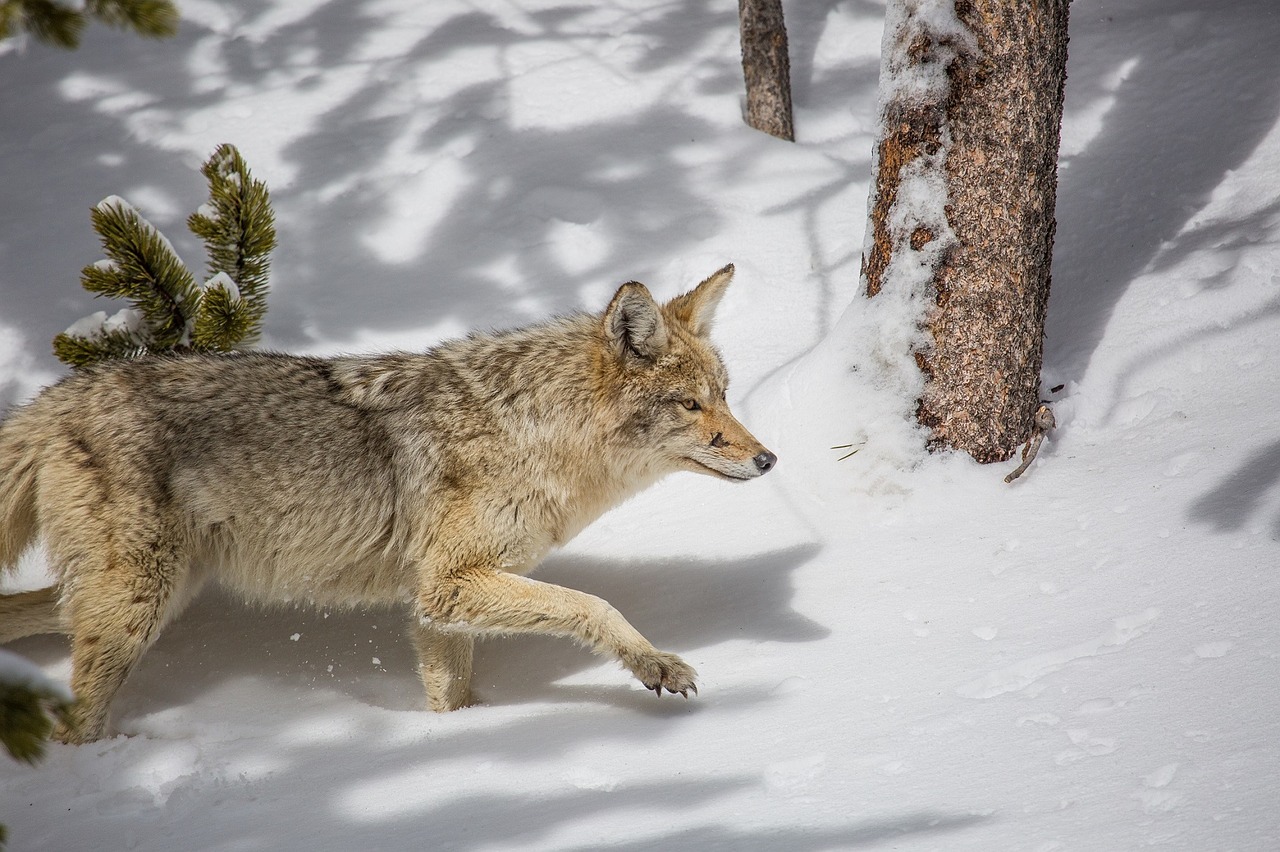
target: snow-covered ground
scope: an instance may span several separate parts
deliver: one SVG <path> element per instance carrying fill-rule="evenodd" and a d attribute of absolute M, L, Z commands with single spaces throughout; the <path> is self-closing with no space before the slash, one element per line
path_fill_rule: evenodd
<path fill-rule="evenodd" d="M 516 639 L 485 642 L 476 662 L 482 706 L 441 717 L 425 712 L 400 612 L 265 611 L 210 593 L 164 635 L 116 701 L 117 738 L 78 748 L 55 745 L 38 768 L 0 760 L 0 814 L 15 850 L 620 849 L 1270 850 L 1280 848 L 1280 388 L 1273 342 L 1280 338 L 1280 8 L 1271 0 L 1075 0 L 1045 380 L 1060 426 L 1027 476 L 1008 487 L 1004 467 L 919 457 L 868 365 L 852 375 L 870 309 L 855 295 L 870 166 L 883 3 L 870 0 L 788 3 L 799 144 L 780 143 L 743 126 L 734 3 L 510 0 L 184 0 L 181 35 L 156 43 L 94 28 L 79 52 L 0 45 L 0 407 L 21 401 L 61 373 L 48 348 L 55 334 L 100 307 L 77 286 L 79 268 L 99 257 L 87 210 L 112 193 L 138 205 L 195 267 L 204 259 L 182 222 L 205 198 L 197 166 L 219 142 L 234 142 L 272 191 L 280 228 L 265 345 L 310 353 L 423 346 L 474 327 L 511 326 L 563 310 L 601 307 L 616 284 L 635 277 L 667 297 L 731 260 L 739 270 L 715 333 L 735 378 L 729 396 L 745 423 L 781 457 L 774 474 L 742 487 L 679 474 L 594 524 L 537 575 L 607 597 L 658 646 L 683 654 L 702 674 L 696 699 L 655 698 L 621 670 L 563 641 Z M 42 636 L 10 645 L 58 678 L 68 673 L 64 641 Z M 38 556 L 10 584 L 40 585 Z M 830 447 L 866 442 L 856 456 Z"/>

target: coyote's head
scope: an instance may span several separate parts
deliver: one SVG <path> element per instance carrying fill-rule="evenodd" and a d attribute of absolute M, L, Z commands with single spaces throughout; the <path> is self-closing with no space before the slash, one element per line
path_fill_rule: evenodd
<path fill-rule="evenodd" d="M 770 471 L 777 457 L 754 438 L 732 414 L 726 400 L 728 376 L 719 354 L 708 340 L 713 313 L 733 275 L 734 267 L 729 264 L 688 292 L 660 306 L 644 285 L 633 281 L 618 289 L 603 317 L 603 330 L 617 374 L 611 385 L 625 411 L 625 437 L 640 449 L 662 455 L 665 465 L 738 481 L 752 479 Z"/>

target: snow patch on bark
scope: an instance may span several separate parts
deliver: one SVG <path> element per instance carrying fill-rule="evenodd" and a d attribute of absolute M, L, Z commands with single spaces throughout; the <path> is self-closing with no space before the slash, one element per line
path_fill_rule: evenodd
<path fill-rule="evenodd" d="M 892 101 L 933 102 L 941 103 L 947 96 L 949 85 L 946 68 L 964 53 L 978 53 L 977 42 L 956 14 L 953 0 L 890 0 L 886 6 L 879 94 L 881 116 L 886 104 Z"/>
<path fill-rule="evenodd" d="M 874 159 L 879 169 L 884 142 L 895 134 L 904 114 L 935 110 L 940 117 L 937 144 L 911 158 L 896 172 L 897 190 L 885 222 L 892 251 L 880 277 L 880 289 L 872 299 L 855 299 L 840 320 L 835 335 L 850 343 L 846 355 L 853 379 L 866 387 L 858 396 L 876 404 L 860 414 L 867 462 L 893 469 L 911 468 L 924 458 L 927 433 L 916 420 L 916 406 L 924 391 L 924 378 L 914 356 L 931 346 L 924 328 L 930 310 L 936 305 L 934 273 L 956 240 L 946 216 L 949 193 L 945 164 L 952 142 L 943 116 L 950 86 L 947 68 L 963 55 L 977 53 L 976 41 L 956 15 L 953 0 L 891 0 L 887 6 L 880 75 L 878 144 Z M 875 245 L 875 226 L 871 219 L 879 188 L 873 185 L 868 204 L 868 219 L 863 256 L 865 264 Z M 865 271 L 861 291 L 868 292 Z"/>

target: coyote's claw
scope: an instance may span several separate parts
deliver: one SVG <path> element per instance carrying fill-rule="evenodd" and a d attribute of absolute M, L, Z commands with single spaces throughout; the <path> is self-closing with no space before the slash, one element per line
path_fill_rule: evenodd
<path fill-rule="evenodd" d="M 661 696 L 664 690 L 669 693 L 682 695 L 687 699 L 689 692 L 697 693 L 695 670 L 676 655 L 658 651 L 654 651 L 646 655 L 628 661 L 628 666 L 648 690 L 654 691 L 656 695 Z"/>

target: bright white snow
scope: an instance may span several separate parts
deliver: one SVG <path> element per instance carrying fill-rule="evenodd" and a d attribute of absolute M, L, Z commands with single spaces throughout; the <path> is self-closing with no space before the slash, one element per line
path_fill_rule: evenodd
<path fill-rule="evenodd" d="M 313 353 L 429 345 L 444 336 L 604 304 L 616 284 L 635 277 L 667 297 L 732 260 L 739 270 L 714 332 L 735 378 L 729 396 L 747 425 L 781 457 L 776 472 L 742 487 L 679 474 L 594 524 L 537 575 L 606 597 L 658 646 L 684 655 L 703 676 L 696 699 L 655 698 L 616 666 L 559 640 L 487 641 L 476 659 L 482 706 L 441 717 L 425 713 L 401 613 L 253 608 L 211 593 L 165 633 L 115 703 L 117 738 L 81 748 L 54 746 L 40 767 L 0 766 L 0 813 L 15 849 L 832 850 L 1280 849 L 1275 777 L 1280 761 L 1280 370 L 1280 247 L 1280 9 L 1270 0 L 1075 1 L 1045 382 L 1059 425 L 1028 474 L 1008 487 L 1008 468 L 921 456 L 894 350 L 867 332 L 905 319 L 897 308 L 857 297 L 884 9 L 880 2 L 788 3 L 799 143 L 789 146 L 744 126 L 734 4 L 283 0 L 184 3 L 180 36 L 157 43 L 94 27 L 74 54 L 33 45 L 1 49 L 0 407 L 26 399 L 61 374 L 48 343 L 71 320 L 100 306 L 77 286 L 78 269 L 100 256 L 86 211 L 105 194 L 193 200 L 146 212 L 186 256 L 200 253 L 182 218 L 205 190 L 197 168 L 219 142 L 234 142 L 273 193 L 279 232 L 263 345 Z M 56 679 L 69 674 L 64 641 L 42 636 L 10 645 Z M 38 586 L 43 564 L 33 555 L 13 583 Z"/>
<path fill-rule="evenodd" d="M 207 280 L 204 285 L 205 290 L 209 290 L 219 288 L 226 291 L 231 301 L 235 302 L 240 300 L 241 294 L 238 286 L 234 280 L 225 272 L 218 272 Z"/>
<path fill-rule="evenodd" d="M 78 320 L 68 327 L 64 333 L 69 336 L 90 339 L 102 335 L 105 331 L 105 327 L 108 321 L 108 315 L 106 311 L 97 311 Z"/>

